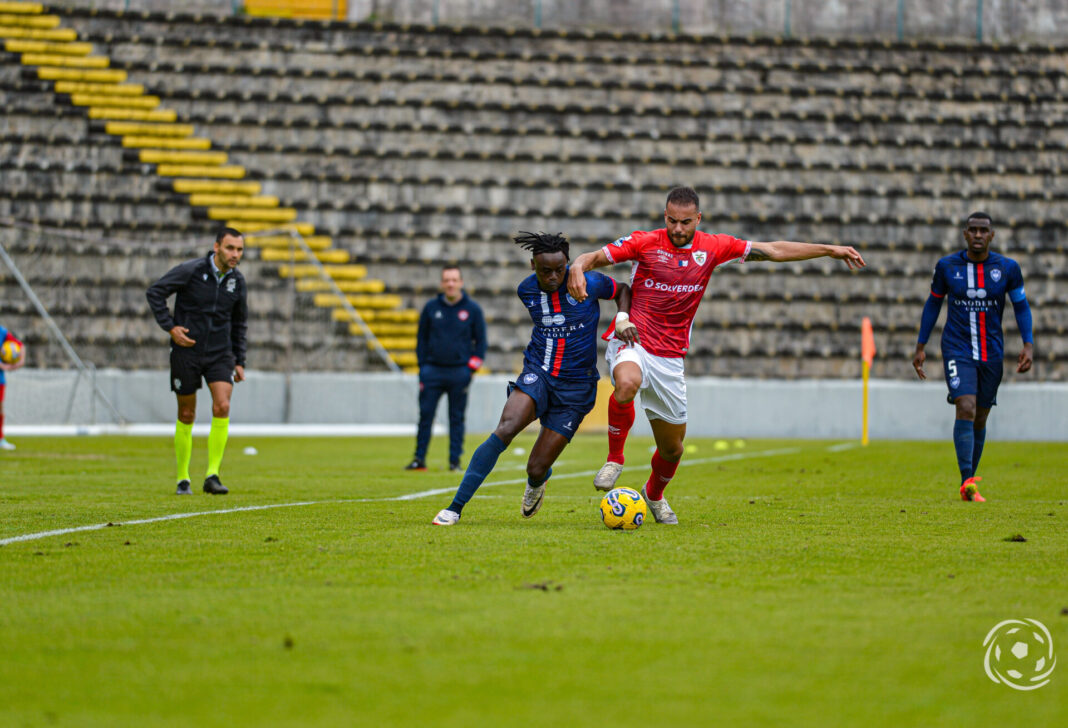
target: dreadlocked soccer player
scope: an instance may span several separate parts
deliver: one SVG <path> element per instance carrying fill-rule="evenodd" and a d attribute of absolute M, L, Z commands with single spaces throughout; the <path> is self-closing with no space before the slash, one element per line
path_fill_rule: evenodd
<path fill-rule="evenodd" d="M 599 299 L 614 299 L 623 315 L 630 310 L 631 288 L 595 271 L 584 275 L 589 297 L 579 303 L 563 287 L 569 276 L 569 242 L 560 234 L 521 232 L 513 241 L 532 254 L 530 265 L 534 273 L 519 284 L 517 294 L 529 312 L 534 325 L 529 345 L 525 350 L 523 371 L 515 382 L 509 383 L 509 394 L 496 430 L 475 450 L 452 503 L 436 515 L 432 523 L 446 526 L 458 523 L 462 510 L 497 463 L 499 457 L 516 435 L 537 418 L 543 427 L 527 461 L 527 483 L 522 502 L 522 517 L 531 518 L 540 509 L 551 468 L 595 403 L 599 376 L 596 364 Z M 637 343 L 636 329 L 621 314 L 616 320 L 617 335 L 630 343 Z"/>

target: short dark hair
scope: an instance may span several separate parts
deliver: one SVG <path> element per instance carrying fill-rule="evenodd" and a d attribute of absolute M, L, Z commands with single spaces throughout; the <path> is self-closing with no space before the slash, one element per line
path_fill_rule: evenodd
<path fill-rule="evenodd" d="M 993 228 L 993 222 L 992 218 L 988 213 L 981 211 L 977 211 L 972 213 L 966 218 L 965 224 L 967 227 L 967 223 L 973 219 L 984 219 L 988 221 Z"/>
<path fill-rule="evenodd" d="M 243 237 L 243 234 L 237 230 L 231 227 L 222 227 L 217 233 L 215 240 L 216 243 L 221 243 L 224 238 L 228 236 L 235 237 Z"/>
<path fill-rule="evenodd" d="M 513 239 L 516 244 L 531 252 L 532 257 L 546 253 L 562 252 L 569 261 L 569 242 L 561 233 L 551 234 L 542 232 L 536 233 L 521 231 Z"/>
<path fill-rule="evenodd" d="M 681 186 L 673 189 L 669 192 L 666 201 L 665 206 L 673 204 L 685 207 L 692 204 L 699 212 L 700 208 L 699 196 L 693 188 L 686 186 Z"/>
<path fill-rule="evenodd" d="M 462 271 L 459 265 L 455 264 L 445 264 L 441 269 L 442 273 L 449 270 L 456 270 L 460 275 L 462 280 Z"/>

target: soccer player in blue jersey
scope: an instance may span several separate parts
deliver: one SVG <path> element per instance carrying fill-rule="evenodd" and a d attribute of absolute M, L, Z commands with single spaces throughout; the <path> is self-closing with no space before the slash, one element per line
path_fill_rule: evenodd
<path fill-rule="evenodd" d="M 1001 323 L 1006 294 L 1010 298 L 1023 343 L 1017 362 L 1017 373 L 1030 371 L 1033 360 L 1032 316 L 1025 294 L 1022 273 L 1018 262 L 989 250 L 995 234 L 991 216 L 983 212 L 974 212 L 968 218 L 963 233 L 966 250 L 941 258 L 935 268 L 930 295 L 923 310 L 913 365 L 919 378 L 924 381 L 925 345 L 939 316 L 943 300 L 949 299 L 948 313 L 941 339 L 944 372 L 949 391 L 948 401 L 957 408 L 953 436 L 961 479 L 960 493 L 963 500 L 981 502 L 986 500 L 978 493 L 976 473 L 985 442 L 985 426 L 1002 378 L 1004 342 Z"/>
<path fill-rule="evenodd" d="M 447 526 L 458 523 L 463 508 L 495 466 L 497 460 L 517 434 L 537 418 L 543 427 L 527 461 L 527 483 L 522 502 L 522 516 L 529 519 L 539 511 L 553 465 L 595 403 L 599 376 L 596 363 L 599 310 L 598 299 L 613 299 L 621 313 L 630 312 L 631 288 L 597 272 L 585 273 L 589 297 L 581 303 L 570 297 L 565 286 L 569 269 L 569 243 L 561 234 L 523 233 L 514 238 L 516 244 L 531 252 L 532 275 L 519 284 L 517 294 L 529 313 L 534 325 L 530 342 L 525 351 L 523 372 L 509 386 L 509 394 L 496 430 L 475 450 L 452 503 L 436 515 L 432 524 Z M 615 323 L 617 336 L 637 344 L 636 328 L 622 315 Z"/>

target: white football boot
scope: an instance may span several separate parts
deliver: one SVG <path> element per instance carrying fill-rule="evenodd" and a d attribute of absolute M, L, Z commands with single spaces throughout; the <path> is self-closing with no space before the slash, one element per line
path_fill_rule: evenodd
<path fill-rule="evenodd" d="M 435 517 L 432 522 L 433 525 L 448 526 L 455 525 L 460 520 L 461 514 L 447 509 L 442 509 Z"/>
<path fill-rule="evenodd" d="M 541 508 L 546 487 L 544 483 L 537 487 L 532 487 L 528 482 L 524 492 L 521 511 L 524 518 L 529 518 L 534 516 Z"/>
<path fill-rule="evenodd" d="M 647 504 L 656 522 L 667 525 L 678 525 L 678 518 L 665 499 L 656 501 L 648 499 L 644 485 L 641 493 Z"/>
<path fill-rule="evenodd" d="M 607 461 L 600 469 L 595 476 L 593 482 L 595 489 L 601 491 L 608 491 L 615 487 L 615 484 L 619 478 L 623 470 L 623 464 Z"/>

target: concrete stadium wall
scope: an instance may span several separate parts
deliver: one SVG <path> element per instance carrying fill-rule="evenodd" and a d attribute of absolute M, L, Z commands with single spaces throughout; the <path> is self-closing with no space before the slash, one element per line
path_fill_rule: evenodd
<path fill-rule="evenodd" d="M 1068 24 L 1068 7 L 1063 0 L 942 0 L 910 0 L 863 3 L 840 0 L 752 0 L 743 3 L 730 0 L 348 0 L 349 20 L 379 19 L 388 21 L 449 24 L 485 24 L 553 28 L 604 28 L 625 30 L 670 31 L 674 28 L 683 33 L 788 35 L 799 37 L 841 37 L 850 36 L 898 38 L 898 8 L 902 11 L 901 35 L 905 38 L 942 38 L 975 39 L 981 28 L 983 41 L 1033 40 L 1062 41 Z M 174 11 L 177 4 L 169 0 L 61 0 L 54 5 L 136 11 L 141 10 Z M 181 4 L 182 11 L 231 16 L 242 5 L 231 0 L 187 0 Z"/>
<path fill-rule="evenodd" d="M 854 439 L 860 438 L 862 395 L 860 382 L 828 380 L 733 380 L 695 377 L 687 382 L 690 411 L 689 435 L 698 436 Z M 250 372 L 247 381 L 236 386 L 231 415 L 234 424 L 358 424 L 411 425 L 413 435 L 417 413 L 417 379 L 411 375 L 315 373 L 294 374 L 287 387 L 285 374 Z M 873 439 L 946 439 L 952 429 L 953 409 L 945 403 L 945 386 L 939 378 L 923 382 L 872 381 L 870 400 L 870 434 Z M 1005 440 L 1068 441 L 1068 384 L 1007 384 L 1000 389 L 1000 402 L 989 420 L 989 437 Z M 9 376 L 5 412 L 8 427 L 62 423 L 76 376 L 75 372 L 23 369 Z M 104 394 L 131 423 L 172 423 L 175 418 L 175 401 L 168 389 L 167 372 L 103 370 L 96 377 Z M 478 377 L 472 386 L 467 421 L 470 433 L 486 433 L 495 427 L 506 397 L 507 376 Z M 84 381 L 78 387 L 73 409 L 73 422 L 90 422 L 89 387 Z M 198 402 L 198 422 L 210 421 L 210 395 L 203 389 Z M 640 415 L 635 426 L 636 434 L 649 434 L 648 422 Z M 97 403 L 95 423 L 111 422 L 105 409 Z M 440 403 L 437 422 L 446 424 L 446 404 Z"/>

